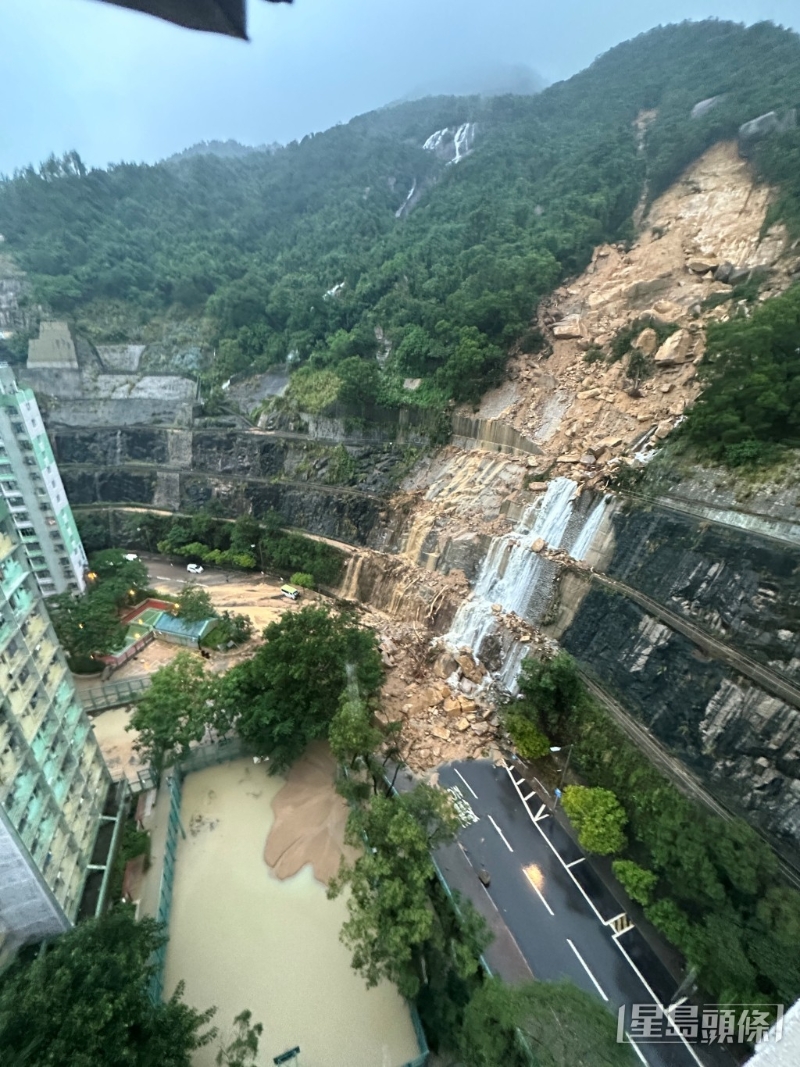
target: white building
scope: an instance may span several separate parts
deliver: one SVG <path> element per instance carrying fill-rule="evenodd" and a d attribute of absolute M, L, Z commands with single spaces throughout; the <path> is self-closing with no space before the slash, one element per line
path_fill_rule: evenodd
<path fill-rule="evenodd" d="M 0 362 L 0 497 L 7 505 L 42 594 L 46 596 L 66 591 L 84 592 L 87 566 L 86 556 L 33 392 L 17 386 L 12 368 Z"/>

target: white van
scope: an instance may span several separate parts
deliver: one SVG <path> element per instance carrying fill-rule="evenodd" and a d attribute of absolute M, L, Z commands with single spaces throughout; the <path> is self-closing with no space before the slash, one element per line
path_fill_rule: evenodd
<path fill-rule="evenodd" d="M 300 591 L 296 588 L 290 585 L 285 585 L 281 587 L 281 593 L 290 600 L 297 600 L 300 595 Z"/>

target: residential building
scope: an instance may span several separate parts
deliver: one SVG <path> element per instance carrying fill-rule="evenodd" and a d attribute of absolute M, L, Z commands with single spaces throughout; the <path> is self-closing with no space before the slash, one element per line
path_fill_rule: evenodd
<path fill-rule="evenodd" d="M 66 591 L 84 592 L 87 559 L 33 392 L 17 386 L 12 369 L 8 364 L 0 363 L 0 496 L 8 506 L 30 565 L 43 595 L 47 596 Z"/>
<path fill-rule="evenodd" d="M 89 720 L 79 702 L 68 666 L 47 614 L 44 601 L 18 537 L 17 524 L 4 501 L 0 499 L 0 949 L 66 930 L 75 919 L 110 784 L 110 777 Z"/>

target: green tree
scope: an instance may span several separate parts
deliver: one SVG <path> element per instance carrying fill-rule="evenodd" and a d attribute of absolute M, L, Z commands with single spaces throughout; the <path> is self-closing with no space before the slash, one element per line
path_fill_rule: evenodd
<path fill-rule="evenodd" d="M 617 860 L 612 863 L 613 872 L 631 899 L 643 905 L 648 905 L 652 897 L 652 892 L 658 880 L 657 875 L 650 871 L 629 860 Z"/>
<path fill-rule="evenodd" d="M 352 847 L 365 848 L 353 863 L 342 863 L 338 876 L 329 884 L 328 895 L 335 898 L 347 887 L 349 917 L 342 928 L 341 940 L 353 952 L 352 965 L 371 988 L 384 978 L 394 981 L 402 995 L 416 997 L 425 978 L 422 963 L 425 945 L 434 934 L 435 918 L 429 895 L 429 884 L 434 876 L 431 849 L 454 839 L 459 826 L 449 795 L 434 787 L 419 784 L 412 792 L 395 797 L 375 796 L 364 806 L 356 808 L 349 817 L 345 837 Z"/>
<path fill-rule="evenodd" d="M 546 756 L 550 749 L 550 743 L 547 737 L 530 720 L 521 714 L 509 714 L 506 718 L 506 725 L 518 753 L 525 759 L 532 760 Z"/>
<path fill-rule="evenodd" d="M 473 996 L 466 1008 L 460 1046 L 465 1067 L 570 1067 L 633 1067 L 638 1062 L 630 1045 L 617 1043 L 615 1019 L 593 995 L 584 992 L 568 981 L 552 982 L 531 982 L 513 986 L 506 985 L 498 978 L 486 980 Z"/>
<path fill-rule="evenodd" d="M 178 616 L 188 622 L 199 621 L 214 617 L 215 613 L 210 596 L 206 589 L 194 583 L 184 585 L 178 597 Z"/>
<path fill-rule="evenodd" d="M 206 1028 L 215 1009 L 199 1012 L 182 1002 L 182 983 L 168 1001 L 154 1005 L 148 995 L 148 983 L 153 972 L 153 952 L 166 940 L 153 919 L 145 918 L 137 923 L 127 909 L 115 909 L 101 919 L 88 920 L 48 943 L 38 953 L 23 953 L 0 978 L 0 1059 L 4 1063 L 46 1067 L 190 1067 L 193 1051 L 213 1041 L 216 1031 Z"/>
<path fill-rule="evenodd" d="M 562 799 L 562 806 L 578 832 L 578 841 L 587 851 L 602 855 L 618 852 L 624 848 L 626 842 L 624 827 L 627 822 L 627 815 L 614 794 L 606 789 L 572 785 L 565 788 Z"/>
<path fill-rule="evenodd" d="M 338 395 L 338 399 L 344 403 L 357 408 L 367 404 L 374 403 L 377 395 L 379 378 L 378 366 L 375 360 L 368 360 L 353 356 L 345 359 L 335 367 L 336 374 L 341 383 Z"/>
<path fill-rule="evenodd" d="M 109 549 L 92 554 L 89 560 L 90 572 L 96 575 L 96 582 L 108 593 L 112 592 L 117 606 L 122 607 L 138 599 L 149 589 L 149 578 L 146 566 L 139 559 L 127 560 L 121 550 Z"/>
<path fill-rule="evenodd" d="M 258 1055 L 259 1040 L 263 1032 L 263 1027 L 261 1023 L 251 1024 L 252 1012 L 244 1009 L 234 1020 L 234 1034 L 228 1042 L 220 1047 L 215 1060 L 217 1067 L 247 1067 L 255 1062 Z"/>
<path fill-rule="evenodd" d="M 134 746 L 159 774 L 172 762 L 187 754 L 192 743 L 202 740 L 207 724 L 216 722 L 217 715 L 214 705 L 218 692 L 218 678 L 206 673 L 199 658 L 186 651 L 179 653 L 172 661 L 154 673 L 150 685 L 136 706 L 127 729 L 138 733 Z"/>
<path fill-rule="evenodd" d="M 382 665 L 374 635 L 363 629 L 348 615 L 333 615 L 327 609 L 308 606 L 297 612 L 288 612 L 264 630 L 265 642 L 250 660 L 234 667 L 224 677 L 222 702 L 241 737 L 253 748 L 271 757 L 271 766 L 276 771 L 284 769 L 300 756 L 310 741 L 326 735 L 348 681 L 348 672 L 366 698 L 376 690 L 382 679 Z"/>
<path fill-rule="evenodd" d="M 574 660 L 566 652 L 560 652 L 552 659 L 540 659 L 530 656 L 524 661 L 520 678 L 520 692 L 523 698 L 515 706 L 515 714 L 525 715 L 537 723 L 544 733 L 562 744 L 572 736 L 571 729 L 575 714 L 584 694 L 584 688 Z"/>
<path fill-rule="evenodd" d="M 67 592 L 48 599 L 48 609 L 59 640 L 71 662 L 73 669 L 77 669 L 80 663 L 95 655 L 103 655 L 120 648 L 124 645 L 126 629 L 120 622 L 113 591 L 105 591 L 100 587 L 77 597 Z"/>

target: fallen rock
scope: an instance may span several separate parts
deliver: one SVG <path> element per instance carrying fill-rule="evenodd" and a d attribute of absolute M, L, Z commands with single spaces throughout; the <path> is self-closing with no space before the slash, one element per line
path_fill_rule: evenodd
<path fill-rule="evenodd" d="M 651 355 L 658 349 L 658 338 L 655 330 L 651 327 L 647 327 L 641 331 L 634 343 L 635 348 L 639 349 L 645 355 Z"/>
<path fill-rule="evenodd" d="M 460 732 L 464 732 L 469 729 L 470 725 L 469 721 L 465 718 L 461 718 L 456 724 L 456 729 Z"/>
<path fill-rule="evenodd" d="M 668 422 L 664 422 L 659 424 L 658 424 L 653 434 L 653 437 L 660 440 L 666 437 L 672 431 L 672 424 Z"/>
<path fill-rule="evenodd" d="M 450 737 L 449 730 L 435 726 L 431 729 L 432 736 L 440 740 L 445 741 L 449 741 Z"/>
<path fill-rule="evenodd" d="M 531 543 L 530 548 L 531 551 L 538 553 L 540 552 L 546 547 L 547 543 L 544 538 L 538 537 Z"/>
<path fill-rule="evenodd" d="M 454 672 L 458 670 L 458 663 L 456 659 L 452 654 L 445 652 L 437 658 L 434 668 L 435 674 L 441 678 L 449 678 Z"/>
<path fill-rule="evenodd" d="M 444 710 L 447 715 L 451 717 L 457 716 L 461 714 L 461 705 L 459 699 L 451 697 L 444 701 Z"/>
<path fill-rule="evenodd" d="M 582 322 L 578 316 L 570 316 L 559 322 L 553 326 L 553 333 L 555 338 L 561 340 L 582 338 L 583 334 Z"/>
<path fill-rule="evenodd" d="M 665 367 L 679 365 L 686 362 L 691 340 L 690 335 L 684 330 L 680 329 L 671 334 L 659 348 L 654 357 L 655 364 L 660 367 Z"/>
<path fill-rule="evenodd" d="M 701 274 L 705 274 L 710 271 L 716 271 L 719 265 L 717 261 L 709 258 L 699 257 L 690 259 L 687 263 L 688 269 L 694 273 Z"/>

